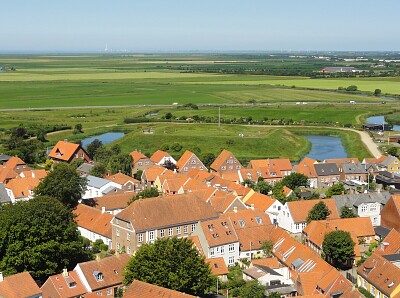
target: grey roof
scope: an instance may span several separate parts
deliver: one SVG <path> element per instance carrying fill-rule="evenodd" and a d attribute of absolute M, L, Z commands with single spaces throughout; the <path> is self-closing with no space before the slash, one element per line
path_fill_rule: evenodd
<path fill-rule="evenodd" d="M 374 227 L 375 235 L 376 235 L 383 239 L 389 234 L 390 231 L 391 230 L 383 226 L 376 226 Z"/>
<path fill-rule="evenodd" d="M 296 292 L 294 285 L 291 285 L 282 284 L 278 285 L 267 286 L 265 292 L 267 295 L 273 293 L 273 292 L 277 292 L 282 295 L 285 295 L 290 294 Z"/>
<path fill-rule="evenodd" d="M 77 168 L 77 171 L 81 173 L 89 174 L 93 167 L 99 163 L 95 162 L 92 162 L 90 163 L 84 163 Z"/>
<path fill-rule="evenodd" d="M 92 187 L 99 188 L 100 188 L 105 185 L 109 183 L 110 183 L 110 181 L 102 178 L 97 177 L 90 175 L 88 175 L 87 178 L 87 185 Z"/>
<path fill-rule="evenodd" d="M 300 266 L 304 264 L 304 261 L 300 258 L 297 259 L 292 262 L 292 264 L 295 268 L 299 268 Z"/>
<path fill-rule="evenodd" d="M 12 157 L 4 154 L 0 154 L 0 162 L 6 162 Z"/>
<path fill-rule="evenodd" d="M 351 207 L 356 214 L 357 212 L 357 208 L 363 203 L 379 203 L 383 206 L 386 204 L 390 197 L 390 192 L 371 192 L 369 193 L 354 194 L 340 195 L 333 195 L 336 205 L 339 211 L 344 206 Z"/>
<path fill-rule="evenodd" d="M 316 172 L 318 176 L 319 176 L 340 175 L 339 170 L 336 165 L 335 163 L 320 163 L 314 165 Z"/>
<path fill-rule="evenodd" d="M 383 257 L 387 260 L 391 262 L 396 262 L 400 261 L 400 255 L 399 253 L 397 254 L 383 255 Z"/>
<path fill-rule="evenodd" d="M 116 187 L 112 186 L 110 186 L 108 187 L 102 191 L 103 194 L 107 194 L 116 189 Z"/>
<path fill-rule="evenodd" d="M 325 70 L 329 72 L 351 72 L 356 70 L 355 67 L 325 67 Z"/>
<path fill-rule="evenodd" d="M 343 163 L 342 166 L 343 172 L 346 174 L 366 174 L 367 172 L 365 168 L 365 165 L 363 165 L 359 163 Z"/>
<path fill-rule="evenodd" d="M 393 162 L 396 160 L 398 160 L 397 157 L 396 157 L 389 155 L 386 159 L 382 161 L 379 165 L 381 165 L 385 167 L 387 167 Z"/>
<path fill-rule="evenodd" d="M 281 276 L 283 276 L 274 270 L 266 266 L 255 264 L 257 265 L 253 265 L 256 267 L 260 269 L 266 273 L 268 273 L 272 275 Z"/>
<path fill-rule="evenodd" d="M 6 188 L 5 190 L 5 185 L 2 183 L 0 183 L 0 203 L 11 203 L 11 200 L 7 193 Z"/>

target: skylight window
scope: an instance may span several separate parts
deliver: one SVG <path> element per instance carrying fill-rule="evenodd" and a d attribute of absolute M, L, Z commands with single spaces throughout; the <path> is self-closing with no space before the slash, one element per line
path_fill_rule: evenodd
<path fill-rule="evenodd" d="M 245 225 L 245 224 L 244 220 L 239 219 L 238 221 L 241 227 L 244 227 Z"/>

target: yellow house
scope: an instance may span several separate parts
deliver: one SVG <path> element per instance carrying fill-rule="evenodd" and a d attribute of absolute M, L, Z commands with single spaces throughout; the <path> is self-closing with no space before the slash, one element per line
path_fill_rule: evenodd
<path fill-rule="evenodd" d="M 400 254 L 382 255 L 375 253 L 362 264 L 357 270 L 357 284 L 360 288 L 364 288 L 376 298 L 386 298 L 399 297 L 400 289 L 400 268 L 395 264 L 399 264 L 400 260 Z"/>

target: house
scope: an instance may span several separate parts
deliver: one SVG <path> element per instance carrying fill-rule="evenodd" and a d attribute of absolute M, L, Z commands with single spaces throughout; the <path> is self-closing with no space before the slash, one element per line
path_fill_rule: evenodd
<path fill-rule="evenodd" d="M 0 183 L 2 183 L 6 184 L 12 179 L 17 177 L 18 175 L 19 174 L 12 169 L 8 168 L 4 166 L 0 166 Z"/>
<path fill-rule="evenodd" d="M 207 171 L 207 169 L 198 157 L 193 153 L 187 150 L 186 150 L 179 160 L 178 161 L 176 165 L 177 166 L 177 170 L 182 173 L 186 173 L 192 170 L 196 170 Z"/>
<path fill-rule="evenodd" d="M 173 177 L 169 178 L 170 177 L 165 178 L 162 184 L 161 189 L 162 193 L 166 194 L 167 195 L 179 194 L 183 194 L 184 192 L 183 188 L 191 179 L 182 175 L 181 175 Z"/>
<path fill-rule="evenodd" d="M 101 240 L 111 248 L 112 229 L 110 223 L 113 217 L 111 214 L 83 204 L 78 204 L 76 208 L 73 211 L 78 228 L 78 230 L 82 236 L 88 239 L 92 242 L 94 242 L 99 239 Z"/>
<path fill-rule="evenodd" d="M 253 206 L 258 209 L 262 210 L 269 216 L 272 223 L 277 223 L 278 219 L 278 215 L 283 206 L 279 201 L 269 196 L 254 192 L 252 192 L 243 198 L 243 202 L 245 202 L 249 207 Z"/>
<path fill-rule="evenodd" d="M 321 254 L 323 250 L 323 243 L 325 235 L 336 230 L 348 231 L 352 237 L 354 243 L 356 244 L 354 249 L 354 261 L 360 260 L 362 256 L 358 244 L 370 244 L 374 242 L 375 236 L 374 229 L 370 220 L 368 217 L 358 217 L 356 218 L 344 218 L 328 220 L 312 221 L 303 229 L 302 238 L 306 245 L 319 254 Z M 352 262 L 353 260 L 348 260 Z"/>
<path fill-rule="evenodd" d="M 248 167 L 249 168 L 257 170 L 263 168 L 272 168 L 276 169 L 278 175 L 279 172 L 279 175 L 284 177 L 290 175 L 293 167 L 290 161 L 290 159 L 284 158 L 280 159 L 266 159 L 254 160 L 250 160 Z"/>
<path fill-rule="evenodd" d="M 103 213 L 106 212 L 113 215 L 117 214 L 127 207 L 132 199 L 134 195 L 130 192 L 126 192 L 124 193 L 116 193 L 108 194 L 104 196 L 91 199 L 83 201 L 84 203 L 95 208 L 102 211 Z"/>
<path fill-rule="evenodd" d="M 155 182 L 157 178 L 165 173 L 169 173 L 167 169 L 163 167 L 158 165 L 155 165 L 151 167 L 151 168 L 143 170 L 143 172 L 141 178 L 141 183 L 144 188 L 153 187 L 155 187 Z M 161 183 L 160 186 L 159 191 L 161 191 Z"/>
<path fill-rule="evenodd" d="M 400 232 L 400 195 L 392 195 L 385 206 L 384 207 L 381 212 L 381 225 L 388 228 L 392 229 L 393 228 Z"/>
<path fill-rule="evenodd" d="M 318 178 L 318 186 L 319 188 L 326 187 L 330 187 L 336 183 L 340 182 L 340 173 L 335 163 L 320 163 L 314 165 L 315 170 Z"/>
<path fill-rule="evenodd" d="M 12 156 L 3 166 L 6 168 L 12 170 L 18 174 L 19 174 L 23 171 L 27 171 L 32 169 L 28 166 L 26 164 L 23 160 L 15 156 Z"/>
<path fill-rule="evenodd" d="M 354 73 L 355 72 L 360 72 L 360 70 L 358 70 L 354 67 L 326 67 L 322 69 L 321 68 L 320 72 L 325 73 L 337 73 L 350 72 Z"/>
<path fill-rule="evenodd" d="M 169 289 L 143 282 L 138 280 L 134 280 L 122 297 L 127 298 L 165 298 L 195 298 L 195 296 Z"/>
<path fill-rule="evenodd" d="M 77 273 L 78 278 L 82 281 L 86 289 L 87 293 L 95 293 L 99 296 L 114 297 L 122 286 L 123 276 L 123 270 L 129 261 L 131 256 L 127 254 L 122 254 L 104 258 L 102 259 L 98 258 L 92 261 L 80 263 L 77 264 L 73 271 Z"/>
<path fill-rule="evenodd" d="M 2 183 L 0 183 L 0 205 L 3 204 L 5 204 L 12 203 L 11 198 L 9 196 L 4 184 Z"/>
<path fill-rule="evenodd" d="M 257 170 L 253 169 L 243 168 L 242 169 L 238 171 L 238 176 L 239 180 L 234 182 L 243 183 L 245 183 L 247 179 L 248 180 L 252 181 L 253 183 L 257 183 L 259 178 L 260 176 L 261 178 L 261 172 Z M 231 181 L 233 181 L 232 179 Z"/>
<path fill-rule="evenodd" d="M 67 269 L 63 269 L 63 273 L 50 276 L 42 286 L 41 289 L 43 293 L 43 297 L 48 298 L 70 298 L 83 297 L 83 295 L 87 293 L 87 289 L 83 283 L 80 279 L 75 271 L 68 272 Z"/>
<path fill-rule="evenodd" d="M 86 162 L 92 161 L 91 160 L 87 153 L 80 144 L 77 144 L 71 143 L 66 140 L 62 141 L 58 141 L 56 145 L 53 148 L 48 155 L 48 157 L 56 163 L 59 162 L 63 162 L 70 163 L 77 159 L 79 159 L 83 160 Z"/>
<path fill-rule="evenodd" d="M 380 244 L 380 246 L 374 251 L 377 253 L 383 255 L 399 254 L 400 252 L 400 232 L 399 232 L 394 229 L 392 229 Z"/>
<path fill-rule="evenodd" d="M 152 161 L 145 155 L 140 152 L 135 150 L 130 153 L 130 155 L 133 159 L 132 175 L 139 171 L 143 171 L 152 167 L 155 163 Z"/>
<path fill-rule="evenodd" d="M 400 289 L 400 269 L 399 265 L 400 259 L 400 254 L 388 255 L 382 255 L 375 253 L 362 264 L 357 268 L 357 286 L 365 289 L 375 297 L 399 297 Z"/>
<path fill-rule="evenodd" d="M 157 238 L 170 237 L 186 237 L 192 234 L 201 221 L 218 218 L 218 214 L 211 205 L 194 195 L 189 193 L 189 194 L 148 198 L 144 200 L 136 200 L 112 219 L 112 237 L 113 249 L 121 250 L 124 246 L 128 254 L 134 253 L 143 243 L 153 243 Z"/>
<path fill-rule="evenodd" d="M 224 149 L 214 161 L 210 166 L 210 170 L 213 172 L 217 172 L 221 174 L 228 171 L 234 171 L 236 172 L 242 168 L 242 166 L 238 159 L 229 151 L 225 149 Z"/>
<path fill-rule="evenodd" d="M 355 183 L 358 185 L 365 184 L 368 182 L 367 177 L 368 177 L 368 173 L 365 166 L 360 163 L 343 163 L 341 167 L 342 171 L 341 173 L 342 177 L 341 179 L 346 181 L 350 181 Z"/>
<path fill-rule="evenodd" d="M 318 163 L 316 160 L 306 157 L 297 165 L 294 165 L 293 170 L 293 171 L 297 173 L 302 174 L 308 177 L 308 184 L 310 188 L 317 188 L 318 186 L 318 176 L 315 170 L 315 169 L 314 165 Z"/>
<path fill-rule="evenodd" d="M 89 161 L 91 162 L 85 162 L 79 166 L 76 170 L 80 175 L 89 175 L 91 171 L 95 166 L 99 164 L 100 163 L 93 161 Z"/>
<path fill-rule="evenodd" d="M 5 154 L 1 153 L 0 154 L 0 165 L 2 165 L 6 162 L 12 157 Z"/>
<path fill-rule="evenodd" d="M 0 297 L 9 298 L 42 298 L 42 292 L 32 277 L 28 272 L 23 272 L 5 277 L 0 272 Z"/>
<path fill-rule="evenodd" d="M 377 164 L 379 170 L 382 171 L 388 171 L 389 173 L 396 174 L 400 174 L 400 162 L 398 158 L 394 156 L 388 155 L 384 160 Z"/>
<path fill-rule="evenodd" d="M 46 177 L 48 173 L 46 170 L 42 169 L 37 169 L 39 170 L 29 170 L 20 172 L 19 175 L 22 178 L 36 178 L 40 180 L 42 180 Z"/>
<path fill-rule="evenodd" d="M 280 264 L 277 258 L 273 257 L 271 258 L 259 259 L 253 260 L 250 264 L 249 268 L 243 270 L 243 279 L 246 281 L 250 281 L 257 280 L 260 285 L 267 286 L 272 286 L 288 284 L 294 284 L 290 278 L 289 269 L 281 265 Z"/>
<path fill-rule="evenodd" d="M 224 258 L 220 257 L 216 257 L 218 258 L 213 258 L 205 259 L 205 262 L 208 263 L 211 269 L 212 274 L 217 277 L 223 282 L 227 282 L 228 281 L 228 277 L 227 276 L 229 272 L 228 268 L 225 263 Z"/>
<path fill-rule="evenodd" d="M 140 181 L 127 175 L 123 174 L 119 172 L 113 175 L 105 177 L 106 180 L 112 181 L 122 186 L 121 189 L 125 192 L 136 192 L 140 191 Z"/>
<path fill-rule="evenodd" d="M 34 194 L 34 189 L 39 185 L 40 181 L 38 178 L 32 178 L 28 177 L 30 178 L 19 178 L 11 179 L 5 186 L 5 188 L 10 199 L 11 199 L 12 203 L 15 203 L 19 201 L 26 201 L 32 199 Z"/>
<path fill-rule="evenodd" d="M 322 200 L 318 199 L 316 200 L 311 200 L 293 201 L 285 203 L 278 216 L 278 225 L 284 229 L 291 233 L 301 233 L 307 224 L 307 216 L 310 211 L 315 205 Z M 327 206 L 331 213 L 328 217 L 330 219 L 340 218 L 339 213 L 334 199 L 325 199 L 321 201 L 323 201 Z"/>
<path fill-rule="evenodd" d="M 335 163 L 339 170 L 339 172 L 343 172 L 343 167 L 341 166 L 345 163 L 351 163 L 356 164 L 360 163 L 359 159 L 357 158 L 336 158 L 332 159 L 326 159 L 322 162 L 327 163 Z M 343 179 L 342 177 L 341 179 Z"/>
<path fill-rule="evenodd" d="M 233 193 L 215 189 L 208 197 L 207 192 L 197 191 L 193 192 L 201 197 L 206 199 L 204 200 L 211 205 L 219 213 L 225 213 L 230 211 L 247 209 L 247 206 L 240 200 L 238 196 Z"/>
<path fill-rule="evenodd" d="M 206 258 L 223 258 L 226 266 L 233 266 L 239 260 L 239 242 L 238 237 L 233 228 L 233 223 L 228 219 L 215 218 L 217 219 L 212 219 L 201 222 L 195 229 L 193 234 L 198 237 L 203 253 Z"/>
<path fill-rule="evenodd" d="M 379 171 L 375 177 L 375 180 L 376 184 L 380 184 L 384 187 L 388 187 L 393 188 L 400 189 L 400 175 L 396 175 L 387 171 Z"/>
<path fill-rule="evenodd" d="M 338 211 L 341 213 L 342 208 L 347 207 L 352 209 L 354 213 L 361 217 L 370 217 L 373 226 L 377 226 L 381 225 L 381 211 L 388 201 L 390 197 L 390 192 L 370 192 L 368 193 L 355 194 L 335 195 L 333 197 L 335 200 Z"/>
<path fill-rule="evenodd" d="M 82 197 L 82 199 L 89 199 L 102 196 L 110 193 L 114 193 L 119 191 L 122 189 L 122 185 L 109 180 L 97 177 L 90 175 L 86 176 L 87 180 L 86 192 Z"/>
<path fill-rule="evenodd" d="M 177 162 L 170 154 L 166 152 L 161 150 L 157 150 L 150 158 L 150 162 L 151 161 L 155 164 L 162 166 L 169 162 L 175 165 Z"/>

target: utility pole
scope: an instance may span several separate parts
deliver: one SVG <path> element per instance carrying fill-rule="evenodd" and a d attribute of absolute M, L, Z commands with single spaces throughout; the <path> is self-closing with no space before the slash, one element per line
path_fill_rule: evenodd
<path fill-rule="evenodd" d="M 220 128 L 220 108 L 219 106 L 218 117 L 218 128 Z"/>

